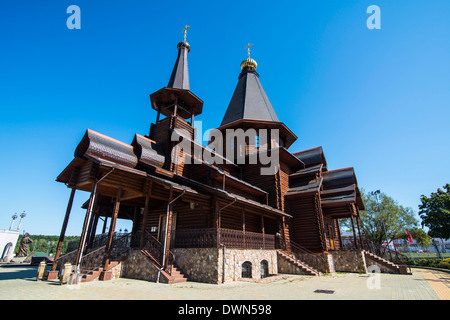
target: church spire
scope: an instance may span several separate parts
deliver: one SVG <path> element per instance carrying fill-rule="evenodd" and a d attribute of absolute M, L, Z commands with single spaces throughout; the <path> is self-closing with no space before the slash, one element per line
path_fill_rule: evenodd
<path fill-rule="evenodd" d="M 178 43 L 177 47 L 178 51 L 178 56 L 167 87 L 188 90 L 190 90 L 189 78 L 188 65 L 187 57 L 190 50 L 190 44 L 186 41 L 186 37 L 187 29 L 190 27 L 186 25 L 183 30 L 184 36 L 184 40 Z"/>

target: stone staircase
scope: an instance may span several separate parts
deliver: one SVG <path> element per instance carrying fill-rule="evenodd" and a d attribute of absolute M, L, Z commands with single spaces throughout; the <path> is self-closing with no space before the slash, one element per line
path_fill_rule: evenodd
<path fill-rule="evenodd" d="M 367 263 L 367 260 L 370 260 L 386 268 L 394 273 L 401 274 L 411 274 L 411 272 L 407 266 L 405 265 L 399 265 L 395 264 L 392 262 L 378 256 L 368 251 L 364 250 L 363 250 L 365 257 Z"/>
<path fill-rule="evenodd" d="M 162 270 L 161 265 L 147 250 L 141 250 L 141 253 L 148 258 L 153 265 L 159 270 L 160 270 L 161 274 L 163 277 L 162 282 L 170 284 L 178 283 L 187 282 L 188 279 L 182 273 L 175 265 L 172 265 L 171 271 L 170 273 L 165 270 Z"/>
<path fill-rule="evenodd" d="M 300 269 L 303 274 L 313 276 L 320 276 L 321 272 L 318 271 L 310 266 L 309 266 L 303 262 L 297 259 L 292 255 L 285 251 L 281 250 L 277 250 L 278 257 L 286 260 L 291 264 Z"/>

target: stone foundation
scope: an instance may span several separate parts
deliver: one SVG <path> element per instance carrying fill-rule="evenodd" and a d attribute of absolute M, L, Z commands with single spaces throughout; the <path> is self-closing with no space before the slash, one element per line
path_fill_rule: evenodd
<path fill-rule="evenodd" d="M 134 279 L 151 281 L 156 282 L 158 273 L 158 269 L 150 262 L 148 258 L 143 255 L 139 250 L 130 250 L 128 253 L 128 258 L 121 263 L 120 277 Z"/>
<path fill-rule="evenodd" d="M 218 283 L 219 275 L 219 253 L 217 248 L 175 248 L 170 250 L 175 254 L 176 264 L 182 273 L 187 277 L 189 281 L 194 281 L 208 283 Z"/>
<path fill-rule="evenodd" d="M 341 250 L 337 251 L 331 251 L 330 253 L 332 257 L 333 261 L 334 269 L 337 272 L 344 272 L 363 273 L 367 273 L 366 261 L 362 250 Z"/>
<path fill-rule="evenodd" d="M 268 262 L 268 275 L 287 274 L 304 274 L 304 271 L 285 259 L 281 259 L 275 250 L 262 250 L 219 248 L 175 248 L 171 250 L 176 258 L 176 264 L 180 271 L 191 281 L 215 284 L 240 280 L 261 281 L 261 263 L 264 259 Z M 325 254 L 326 272 L 339 272 L 366 273 L 369 266 L 376 265 L 381 272 L 392 273 L 390 269 L 371 260 L 366 258 L 362 250 L 338 250 Z M 113 269 L 113 277 L 122 277 L 157 282 L 158 270 L 139 250 L 131 250 L 126 260 Z M 250 262 L 252 267 L 251 279 L 242 278 L 242 266 L 244 262 Z"/>
<path fill-rule="evenodd" d="M 273 275 L 278 274 L 278 267 L 276 250 L 256 250 L 246 249 L 214 248 L 176 248 L 171 250 L 175 255 L 177 265 L 185 276 L 191 281 L 218 284 L 225 282 L 236 281 L 242 279 L 242 264 L 247 261 L 252 264 L 252 280 L 261 280 L 261 270 L 260 265 L 263 260 L 267 261 L 269 275 Z"/>
<path fill-rule="evenodd" d="M 261 250 L 239 249 L 225 249 L 225 262 L 223 267 L 219 269 L 219 281 L 222 281 L 222 276 L 221 272 L 225 267 L 225 273 L 224 282 L 242 280 L 242 264 L 247 261 L 251 263 L 252 267 L 252 279 L 257 281 L 262 279 L 261 274 L 261 263 L 264 259 L 268 264 L 268 271 L 269 275 L 274 275 L 278 274 L 278 263 L 276 250 Z M 219 249 L 219 261 L 222 261 L 223 249 Z"/>
<path fill-rule="evenodd" d="M 261 279 L 261 261 L 266 260 L 268 265 L 268 271 L 269 275 L 274 275 L 278 274 L 278 266 L 276 250 L 261 250 L 216 248 L 175 248 L 170 250 L 174 253 L 176 260 L 176 264 L 180 271 L 191 281 L 215 284 L 220 284 L 224 282 L 236 281 L 242 279 L 242 263 L 249 261 L 252 265 L 252 280 L 257 281 Z M 128 259 L 121 263 L 120 277 L 138 279 L 156 282 L 157 278 L 158 270 L 139 250 L 133 250 L 129 252 Z"/>

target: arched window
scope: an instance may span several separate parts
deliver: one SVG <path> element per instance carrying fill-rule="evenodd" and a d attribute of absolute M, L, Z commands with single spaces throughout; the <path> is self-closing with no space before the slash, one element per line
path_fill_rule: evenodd
<path fill-rule="evenodd" d="M 266 260 L 262 260 L 260 264 L 261 279 L 269 276 L 269 272 L 268 261 Z"/>
<path fill-rule="evenodd" d="M 12 252 L 13 247 L 12 243 L 11 242 L 7 244 L 4 249 L 1 258 L 0 256 L 0 261 L 7 257 L 7 256 L 10 255 L 11 250 Z"/>
<path fill-rule="evenodd" d="M 242 278 L 252 278 L 252 266 L 251 262 L 247 261 L 242 264 Z"/>

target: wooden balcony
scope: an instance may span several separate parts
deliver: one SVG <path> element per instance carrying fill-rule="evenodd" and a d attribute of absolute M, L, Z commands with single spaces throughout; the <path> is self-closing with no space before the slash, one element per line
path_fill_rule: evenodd
<path fill-rule="evenodd" d="M 227 248 L 252 249 L 276 249 L 276 236 L 272 234 L 267 234 L 220 228 L 222 229 L 210 228 L 205 229 L 182 229 L 174 231 L 171 237 L 171 248 L 208 248 L 219 247 L 224 244 Z"/>

